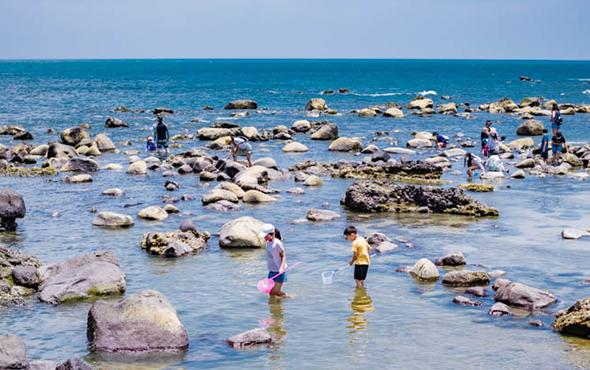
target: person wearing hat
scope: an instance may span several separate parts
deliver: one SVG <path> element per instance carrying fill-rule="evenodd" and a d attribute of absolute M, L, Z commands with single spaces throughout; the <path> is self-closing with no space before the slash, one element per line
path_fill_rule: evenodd
<path fill-rule="evenodd" d="M 154 137 L 156 138 L 156 142 L 158 151 L 162 148 L 164 148 L 166 154 L 169 154 L 168 146 L 169 134 L 168 128 L 164 122 L 163 123 L 163 118 L 161 114 L 156 116 L 157 118 L 157 123 L 154 127 Z"/>
<path fill-rule="evenodd" d="M 267 266 L 269 271 L 268 276 L 269 279 L 277 275 L 278 275 L 274 280 L 275 284 L 269 295 L 280 297 L 285 297 L 286 293 L 282 291 L 282 286 L 286 279 L 286 274 L 285 272 L 287 267 L 285 251 L 281 238 L 280 233 L 272 224 L 264 224 L 261 228 L 259 235 L 265 242 L 266 248 L 266 256 Z"/>

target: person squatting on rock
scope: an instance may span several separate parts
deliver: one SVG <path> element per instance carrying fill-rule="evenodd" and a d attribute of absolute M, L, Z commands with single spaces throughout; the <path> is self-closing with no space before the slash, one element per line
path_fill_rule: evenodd
<path fill-rule="evenodd" d="M 248 166 L 252 168 L 252 147 L 247 138 L 241 136 L 238 137 L 232 137 L 231 140 L 230 156 L 232 160 L 237 161 L 237 156 L 245 156 L 248 162 Z"/>
<path fill-rule="evenodd" d="M 432 135 L 435 139 L 435 144 L 437 148 L 442 149 L 447 147 L 449 139 L 443 135 L 442 135 L 437 132 L 433 132 Z"/>
<path fill-rule="evenodd" d="M 467 169 L 467 174 L 468 178 L 472 178 L 473 174 L 473 171 L 480 170 L 483 175 L 485 172 L 485 168 L 481 158 L 469 152 L 465 154 L 464 161 L 464 165 Z"/>
<path fill-rule="evenodd" d="M 348 265 L 355 265 L 354 273 L 354 277 L 356 284 L 356 288 L 364 288 L 364 282 L 366 279 L 370 263 L 370 259 L 369 252 L 371 248 L 367 241 L 361 236 L 357 235 L 357 229 L 353 226 L 347 226 L 344 231 L 344 235 L 345 239 L 352 242 L 352 257 Z"/>

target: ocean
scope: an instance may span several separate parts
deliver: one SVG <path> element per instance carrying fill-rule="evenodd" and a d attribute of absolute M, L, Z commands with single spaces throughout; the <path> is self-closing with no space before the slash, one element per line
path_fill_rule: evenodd
<path fill-rule="evenodd" d="M 584 284 L 590 240 L 565 241 L 559 233 L 566 227 L 589 229 L 590 189 L 587 182 L 564 177 L 528 177 L 524 180 L 498 180 L 495 192 L 473 194 L 480 201 L 498 208 L 502 216 L 496 219 L 475 219 L 444 215 L 364 215 L 346 211 L 338 202 L 353 180 L 325 178 L 322 187 L 306 189 L 306 195 L 294 196 L 284 191 L 297 185 L 292 179 L 272 182 L 271 187 L 281 190 L 279 202 L 243 206 L 240 211 L 221 213 L 205 210 L 199 199 L 216 184 L 201 183 L 196 175 L 175 176 L 182 189 L 176 193 L 193 195 L 196 200 L 176 203 L 183 213 L 161 222 L 145 222 L 134 216 L 144 206 L 163 204 L 165 178 L 158 171 L 139 178 L 121 172 L 99 171 L 91 184 L 63 184 L 63 174 L 55 178 L 26 178 L 0 177 L 0 186 L 15 189 L 24 196 L 28 212 L 15 233 L 0 234 L 0 246 L 16 248 L 50 263 L 97 250 L 113 250 L 127 277 L 127 294 L 153 288 L 165 294 L 179 314 L 189 334 L 190 348 L 185 354 L 171 357 L 137 358 L 104 357 L 87 351 L 86 322 L 91 301 L 51 306 L 30 298 L 25 307 L 0 308 L 0 334 L 15 333 L 26 342 L 30 358 L 62 360 L 76 355 L 106 368 L 207 368 L 340 369 L 349 367 L 380 368 L 565 368 L 590 367 L 590 346 L 587 340 L 567 338 L 550 331 L 553 314 L 590 294 L 590 286 Z M 121 150 L 143 150 L 154 121 L 150 109 L 169 106 L 175 113 L 165 118 L 172 135 L 190 133 L 221 120 L 265 130 L 305 118 L 304 106 L 310 98 L 321 97 L 340 114 L 320 118 L 338 124 L 341 136 L 360 138 L 364 145 L 403 146 L 414 131 L 437 131 L 454 139 L 458 133 L 477 141 L 484 121 L 491 118 L 501 135 L 514 140 L 521 117 L 475 112 L 468 118 L 443 115 L 363 118 L 349 111 L 391 102 L 404 105 L 421 93 L 440 104 L 449 101 L 477 106 L 507 97 L 517 102 L 526 97 L 542 97 L 572 104 L 590 104 L 590 62 L 447 60 L 60 60 L 52 61 L 0 61 L 0 125 L 21 125 L 33 134 L 33 146 L 58 139 L 60 130 L 88 122 L 91 135 L 106 132 Z M 395 269 L 411 265 L 422 257 L 433 259 L 452 251 L 463 251 L 471 269 L 506 270 L 506 278 L 553 292 L 559 301 L 540 313 L 497 318 L 486 315 L 494 298 L 481 298 L 482 307 L 461 307 L 450 302 L 460 291 L 437 284 L 421 284 Z M 263 250 L 221 250 L 216 235 L 224 223 L 245 214 L 276 225 L 282 230 L 289 263 L 300 262 L 284 287 L 293 297 L 276 303 L 256 290 L 256 282 L 267 275 Z M 336 275 L 333 285 L 322 285 L 321 272 L 345 266 L 350 257 L 350 244 L 342 238 L 342 229 L 352 223 L 364 233 L 382 232 L 395 239 L 408 239 L 416 246 L 373 258 L 365 295 L 355 292 L 351 269 Z M 192 218 L 199 229 L 212 233 L 209 250 L 176 260 L 148 256 L 139 246 L 144 232 L 175 230 L 184 218 Z M 282 153 L 282 141 L 254 142 L 254 158 L 273 157 L 282 169 L 308 159 L 327 161 L 363 159 L 353 154 L 327 152 L 328 143 L 310 140 L 305 134 L 294 137 L 311 149 L 306 153 Z M 231 336 L 266 324 L 279 340 L 274 346 L 237 352 L 224 343 Z M 134 227 L 124 230 L 106 230 L 92 226 L 93 209 L 129 213 L 137 219 Z M 570 143 L 587 143 L 590 136 L 590 113 L 564 116 L 563 134 Z M 260 109 L 243 118 L 230 117 L 223 105 L 234 99 L 255 99 Z M 309 208 L 323 207 L 340 213 L 342 218 L 327 223 L 299 223 Z M 461 160 L 443 177 L 455 185 L 465 182 Z M 102 154 L 97 162 L 128 164 L 127 154 Z M 107 129 L 103 124 L 109 115 L 128 121 L 129 128 Z M 125 189 L 125 197 L 112 199 L 102 196 L 100 191 L 112 187 Z M 208 144 L 198 140 L 187 140 L 172 153 Z M 419 159 L 437 154 L 434 149 L 421 151 L 409 159 Z M 10 136 L 3 136 L 0 143 L 9 147 L 15 143 Z M 125 106 L 137 112 L 114 113 L 117 106 Z M 529 326 L 531 320 L 543 321 L 543 327 Z M 134 144 L 128 148 L 120 144 L 128 139 Z M 336 94 L 320 95 L 323 90 L 335 90 Z M 537 117 L 541 121 L 548 127 L 548 117 Z M 523 74 L 533 81 L 519 81 Z"/>

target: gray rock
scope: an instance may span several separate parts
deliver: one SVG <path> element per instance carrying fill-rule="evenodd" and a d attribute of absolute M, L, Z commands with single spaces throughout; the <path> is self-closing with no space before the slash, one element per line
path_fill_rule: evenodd
<path fill-rule="evenodd" d="M 105 127 L 110 128 L 115 128 L 128 127 L 128 124 L 120 119 L 112 117 L 108 117 L 105 122 Z"/>
<path fill-rule="evenodd" d="M 79 144 L 82 141 L 90 138 L 87 131 L 79 127 L 73 127 L 63 130 L 60 134 L 60 138 L 62 143 L 66 145 L 75 146 Z"/>
<path fill-rule="evenodd" d="M 191 232 L 198 233 L 197 227 L 191 219 L 186 219 L 184 220 L 183 220 L 179 227 L 179 230 L 183 232 Z"/>
<path fill-rule="evenodd" d="M 95 143 L 97 147 L 100 152 L 111 152 L 116 150 L 116 147 L 110 138 L 105 134 L 97 134 L 95 138 Z"/>
<path fill-rule="evenodd" d="M 480 271 L 476 271 L 459 270 L 455 271 L 451 271 L 445 274 L 443 278 L 443 284 L 451 286 L 464 286 L 464 287 L 480 285 L 485 285 L 489 284 L 490 280 L 489 276 L 486 272 Z"/>
<path fill-rule="evenodd" d="M 133 226 L 134 222 L 131 216 L 116 213 L 112 212 L 104 211 L 96 214 L 92 224 L 96 226 L 112 228 L 124 227 L 128 227 Z"/>
<path fill-rule="evenodd" d="M 544 126 L 542 122 L 532 119 L 531 119 L 524 122 L 517 128 L 516 133 L 517 135 L 530 136 L 535 136 L 542 135 L 543 133 Z"/>
<path fill-rule="evenodd" d="M 399 248 L 398 245 L 390 241 L 384 241 L 380 243 L 374 248 L 376 252 L 382 254 L 391 252 Z"/>
<path fill-rule="evenodd" d="M 234 248 L 238 247 L 255 248 L 260 248 L 264 246 L 264 241 L 260 239 L 258 235 L 263 224 L 263 222 L 251 217 L 245 216 L 233 220 L 226 223 L 222 226 L 219 237 L 219 246 L 223 248 Z"/>
<path fill-rule="evenodd" d="M 516 307 L 527 309 L 532 311 L 533 310 L 545 307 L 557 301 L 556 297 L 548 292 L 522 284 L 513 282 L 510 282 L 499 287 L 496 291 L 494 298 L 497 301 Z"/>
<path fill-rule="evenodd" d="M 505 316 L 512 315 L 512 312 L 510 308 L 506 305 L 502 303 L 498 302 L 492 306 L 488 312 L 489 315 L 494 316 Z"/>
<path fill-rule="evenodd" d="M 120 197 L 124 195 L 124 191 L 122 189 L 116 188 L 111 188 L 104 190 L 101 194 L 103 195 L 115 197 Z"/>
<path fill-rule="evenodd" d="M 26 208 L 24 200 L 20 194 L 13 190 L 4 188 L 6 189 L 0 189 L 0 226 L 7 231 L 12 231 L 16 230 L 16 218 L 24 218 L 26 214 Z"/>
<path fill-rule="evenodd" d="M 473 296 L 482 297 L 486 297 L 487 295 L 486 288 L 479 286 L 475 287 L 470 287 L 465 290 L 465 293 L 475 295 Z"/>
<path fill-rule="evenodd" d="M 30 288 L 37 288 L 41 281 L 39 276 L 37 272 L 37 267 L 22 265 L 18 265 L 13 268 L 12 273 L 13 280 L 15 284 L 23 286 Z"/>
<path fill-rule="evenodd" d="M 393 240 L 386 235 L 382 233 L 373 233 L 365 237 L 366 241 L 372 246 L 374 246 L 386 241 L 390 242 Z"/>
<path fill-rule="evenodd" d="M 313 140 L 333 140 L 337 138 L 339 133 L 338 126 L 335 124 L 326 122 L 313 129 L 310 138 Z"/>
<path fill-rule="evenodd" d="M 165 257 L 179 257 L 189 253 L 197 252 L 208 247 L 207 242 L 209 238 L 209 234 L 192 230 L 190 231 L 180 231 L 151 233 L 145 234 L 141 244 L 141 248 L 146 250 L 148 253 Z"/>
<path fill-rule="evenodd" d="M 88 174 L 80 174 L 78 175 L 67 176 L 63 179 L 65 183 L 75 184 L 92 182 L 93 180 L 92 176 Z"/>
<path fill-rule="evenodd" d="M 243 109 L 257 109 L 258 107 L 257 103 L 253 100 L 235 100 L 225 105 L 224 109 L 230 110 Z"/>
<path fill-rule="evenodd" d="M 436 260 L 435 264 L 437 265 L 444 266 L 458 266 L 465 265 L 466 261 L 464 255 L 460 252 L 454 252 L 446 255 Z"/>
<path fill-rule="evenodd" d="M 147 220 L 162 221 L 168 218 L 168 213 L 160 207 L 158 206 L 150 206 L 139 211 L 138 213 L 138 217 Z"/>
<path fill-rule="evenodd" d="M 204 207 L 209 210 L 220 212 L 236 211 L 240 209 L 241 209 L 240 205 L 226 200 L 221 200 L 214 203 L 208 204 L 208 205 Z"/>
<path fill-rule="evenodd" d="M 270 344 L 272 341 L 272 337 L 268 330 L 264 328 L 258 328 L 234 336 L 228 339 L 227 342 L 230 346 L 234 348 L 239 349 L 246 347 L 265 344 Z"/>
<path fill-rule="evenodd" d="M 466 297 L 462 296 L 455 296 L 453 299 L 453 303 L 454 303 L 467 306 L 481 306 L 481 302 L 474 301 Z"/>
<path fill-rule="evenodd" d="M 84 172 L 86 173 L 91 172 L 95 172 L 99 170 L 99 164 L 95 160 L 88 158 L 76 157 L 69 160 L 68 162 L 62 170 L 63 171 Z"/>
<path fill-rule="evenodd" d="M 424 257 L 416 262 L 413 268 L 408 272 L 413 276 L 421 280 L 429 281 L 438 279 L 440 275 L 436 266 L 429 260 Z"/>
<path fill-rule="evenodd" d="M 0 336 L 0 369 L 28 369 L 29 365 L 25 343 L 16 335 L 9 334 Z"/>
<path fill-rule="evenodd" d="M 581 337 L 588 339 L 590 338 L 590 297 L 586 297 L 578 301 L 566 310 L 558 312 L 552 325 L 553 330 L 555 330 L 563 334 Z"/>
<path fill-rule="evenodd" d="M 101 301 L 95 302 L 89 312 L 87 334 L 90 351 L 97 352 L 138 353 L 163 352 L 175 352 L 186 351 L 189 345 L 187 332 L 176 312 L 163 294 L 153 290 L 147 290 L 130 296 L 116 303 Z"/>
<path fill-rule="evenodd" d="M 125 292 L 125 276 L 115 256 L 111 252 L 102 251 L 74 257 L 64 262 L 43 266 L 39 270 L 40 275 L 43 282 L 40 287 L 39 299 L 44 302 L 52 304 L 58 304 L 70 300 L 87 298 L 93 296 L 117 294 Z"/>
<path fill-rule="evenodd" d="M 309 209 L 307 213 L 306 218 L 311 221 L 321 222 L 322 221 L 329 221 L 340 218 L 341 216 L 336 212 L 328 210 L 310 209 Z"/>
<path fill-rule="evenodd" d="M 55 367 L 55 370 L 92 370 L 93 368 L 92 366 L 85 361 L 80 358 L 71 358 L 59 364 Z"/>

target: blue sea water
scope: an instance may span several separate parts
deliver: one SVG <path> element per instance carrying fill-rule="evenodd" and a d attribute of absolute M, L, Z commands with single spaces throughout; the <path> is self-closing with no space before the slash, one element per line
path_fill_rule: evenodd
<path fill-rule="evenodd" d="M 158 223 L 140 221 L 130 230 L 114 231 L 93 228 L 91 208 L 134 214 L 144 206 L 162 203 L 164 178 L 157 172 L 138 179 L 121 172 L 99 171 L 92 184 L 68 185 L 43 178 L 0 178 L 0 186 L 15 188 L 25 196 L 28 212 L 16 234 L 0 236 L 0 245 L 22 249 L 48 263 L 100 249 L 113 250 L 127 275 L 128 294 L 150 288 L 163 292 L 177 309 L 190 335 L 190 349 L 185 355 L 161 360 L 105 358 L 87 353 L 85 330 L 89 301 L 50 307 L 31 299 L 26 306 L 0 310 L 0 333 L 12 332 L 24 338 L 33 359 L 61 359 L 80 355 L 105 367 L 120 368 L 132 365 L 155 368 L 238 368 L 339 369 L 352 366 L 398 368 L 454 368 L 459 364 L 467 368 L 554 368 L 587 367 L 590 363 L 590 347 L 583 341 L 563 338 L 549 329 L 553 313 L 590 293 L 581 282 L 588 272 L 585 262 L 590 245 L 587 240 L 563 241 L 559 234 L 563 227 L 589 228 L 589 184 L 566 178 L 528 178 L 522 181 L 504 180 L 496 184 L 496 192 L 474 196 L 500 209 L 501 218 L 476 220 L 445 216 L 367 216 L 350 213 L 338 205 L 350 180 L 325 179 L 324 185 L 296 197 L 283 192 L 278 203 L 245 207 L 236 213 L 213 213 L 203 209 L 199 198 L 211 188 L 192 176 L 176 176 L 183 194 L 195 195 L 197 201 L 177 203 L 183 214 Z M 117 144 L 130 139 L 135 145 L 120 150 L 142 149 L 154 119 L 149 110 L 163 105 L 176 111 L 167 118 L 172 134 L 193 132 L 218 120 L 230 119 L 222 106 L 238 98 L 255 99 L 262 109 L 235 122 L 267 130 L 305 117 L 304 104 L 324 90 L 347 88 L 351 93 L 321 96 L 341 115 L 326 117 L 340 126 L 341 136 L 357 137 L 380 146 L 403 146 L 413 131 L 438 131 L 452 137 L 459 132 L 477 140 L 484 119 L 493 119 L 500 133 L 512 141 L 521 119 L 516 116 L 474 113 L 471 119 L 439 115 L 424 117 L 408 115 L 403 119 L 361 118 L 349 111 L 387 102 L 407 103 L 420 92 L 436 91 L 430 97 L 439 105 L 443 95 L 451 96 L 453 102 L 477 105 L 507 97 L 519 102 L 523 97 L 538 96 L 573 104 L 590 104 L 590 62 L 426 60 L 91 60 L 83 61 L 0 61 L 0 124 L 20 124 L 34 135 L 33 145 L 58 139 L 46 129 L 57 130 L 89 122 L 91 135 L 106 132 Z M 215 234 L 224 222 L 246 214 L 282 227 L 289 260 L 305 262 L 291 273 L 286 288 L 294 297 L 281 303 L 270 302 L 254 288 L 257 280 L 265 276 L 264 254 L 259 250 L 233 251 L 220 250 L 214 235 L 208 251 L 174 261 L 147 256 L 138 246 L 144 232 L 174 230 L 184 217 L 192 217 L 200 228 Z M 450 303 L 458 291 L 435 284 L 422 285 L 393 270 L 424 257 L 433 259 L 455 249 L 463 252 L 470 263 L 507 271 L 508 278 L 552 291 L 560 302 L 534 317 L 491 318 L 486 315 L 493 298 L 484 298 L 482 308 L 463 308 Z M 341 238 L 341 230 L 352 222 L 364 232 L 377 231 L 411 240 L 417 246 L 375 258 L 369 274 L 367 295 L 354 292 L 350 270 L 338 275 L 333 285 L 322 287 L 320 273 L 347 263 L 350 246 Z M 360 159 L 352 154 L 327 152 L 327 145 L 299 134 L 295 139 L 310 147 L 308 154 L 283 154 L 281 142 L 254 143 L 255 157 L 272 156 L 282 168 L 306 159 Z M 276 347 L 239 352 L 225 346 L 224 338 L 266 323 L 280 339 Z M 564 134 L 570 142 L 589 142 L 590 113 L 564 117 Z M 324 206 L 341 213 L 341 219 L 325 224 L 299 224 L 292 221 L 304 217 L 308 208 Z M 130 128 L 104 129 L 104 120 L 111 115 L 128 121 Z M 122 199 L 105 199 L 99 192 L 114 185 L 127 191 Z M 129 162 L 124 154 L 105 154 L 97 159 L 100 164 Z M 146 109 L 145 113 L 114 113 L 114 108 L 121 105 L 134 109 Z M 282 191 L 296 185 L 292 179 L 271 184 Z M 183 142 L 181 150 L 207 144 L 196 140 Z M 543 320 L 544 328 L 529 328 L 528 320 Z M 448 174 L 444 176 L 456 185 L 466 179 Z M 15 145 L 11 137 L 0 137 L 0 144 Z M 374 132 L 388 130 L 392 135 L 379 138 Z M 429 150 L 417 154 L 416 159 L 436 154 Z M 123 209 L 124 204 L 141 202 L 145 205 Z M 531 76 L 533 82 L 519 81 L 519 75 Z M 208 122 L 191 122 L 195 117 Z"/>

